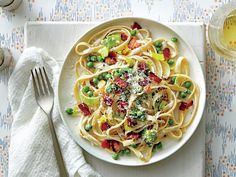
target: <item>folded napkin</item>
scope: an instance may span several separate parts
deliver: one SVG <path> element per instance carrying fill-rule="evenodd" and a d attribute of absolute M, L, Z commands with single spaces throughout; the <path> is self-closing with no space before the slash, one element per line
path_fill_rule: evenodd
<path fill-rule="evenodd" d="M 38 106 L 35 99 L 30 70 L 35 67 L 44 66 L 47 72 L 54 90 L 55 90 L 57 84 L 59 72 L 59 67 L 54 59 L 41 49 L 35 48 L 28 48 L 23 53 L 18 61 L 9 81 L 9 89 L 8 94 L 13 116 L 13 122 L 11 132 L 11 140 L 9 154 L 9 177 L 59 177 L 59 172 L 55 156 L 54 154 L 52 141 L 47 118 L 45 114 Z M 52 116 L 64 159 L 65 161 L 66 167 L 70 177 L 75 176 L 79 174 L 82 177 L 100 177 L 100 175 L 92 169 L 90 165 L 87 164 L 83 156 L 81 148 L 75 143 L 69 135 L 63 124 L 58 111 L 56 99 L 54 99 L 54 104 Z"/>

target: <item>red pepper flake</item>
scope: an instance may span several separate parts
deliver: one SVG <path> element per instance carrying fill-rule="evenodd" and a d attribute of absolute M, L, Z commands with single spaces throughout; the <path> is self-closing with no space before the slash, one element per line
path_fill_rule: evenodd
<path fill-rule="evenodd" d="M 142 29 L 142 27 L 136 22 L 135 22 L 131 25 L 131 29 Z"/>
<path fill-rule="evenodd" d="M 110 128 L 110 126 L 107 122 L 103 122 L 101 125 L 101 127 L 100 127 L 102 131 L 104 131 Z"/>
<path fill-rule="evenodd" d="M 125 33 L 121 33 L 121 38 L 124 42 L 125 41 L 129 38 L 128 37 Z"/>
<path fill-rule="evenodd" d="M 107 106 L 111 106 L 113 102 L 113 101 L 106 93 L 103 97 L 104 102 Z"/>
<path fill-rule="evenodd" d="M 128 47 L 129 48 L 132 50 L 141 46 L 141 44 L 136 41 L 138 40 L 134 37 L 133 36 L 129 42 Z"/>
<path fill-rule="evenodd" d="M 104 148 L 108 148 L 109 149 L 110 148 L 110 144 L 109 140 L 103 140 L 101 143 L 101 147 Z"/>
<path fill-rule="evenodd" d="M 137 83 L 141 86 L 145 86 L 148 85 L 149 82 L 146 78 L 142 80 Z"/>
<path fill-rule="evenodd" d="M 131 132 L 127 134 L 127 139 L 137 139 L 141 137 L 142 136 L 138 133 L 134 132 Z"/>
<path fill-rule="evenodd" d="M 129 118 L 127 118 L 127 124 L 129 127 L 133 127 L 137 125 L 137 121 L 133 119 Z"/>
<path fill-rule="evenodd" d="M 114 82 L 115 82 L 116 86 L 117 84 L 121 89 L 122 87 L 122 89 L 127 87 L 128 85 L 128 83 L 120 78 L 118 77 L 117 77 Z"/>
<path fill-rule="evenodd" d="M 139 62 L 138 64 L 138 68 L 139 70 L 143 70 L 143 71 L 147 70 L 147 66 L 146 63 L 142 62 Z"/>
<path fill-rule="evenodd" d="M 105 63 L 107 63 L 109 65 L 113 65 L 117 62 L 116 58 L 106 57 L 105 59 Z"/>
<path fill-rule="evenodd" d="M 191 102 L 181 102 L 179 108 L 179 110 L 184 111 L 186 109 L 187 109 L 193 105 L 193 100 L 189 101 Z"/>
<path fill-rule="evenodd" d="M 149 78 L 150 80 L 155 82 L 159 84 L 159 83 L 163 80 L 160 78 L 152 72 L 149 73 Z"/>
<path fill-rule="evenodd" d="M 163 54 L 165 59 L 169 59 L 171 54 L 170 53 L 170 49 L 168 48 L 164 48 L 163 50 Z"/>
<path fill-rule="evenodd" d="M 82 103 L 78 105 L 79 109 L 82 111 L 85 116 L 91 115 L 91 113 L 87 104 L 83 103 Z"/>

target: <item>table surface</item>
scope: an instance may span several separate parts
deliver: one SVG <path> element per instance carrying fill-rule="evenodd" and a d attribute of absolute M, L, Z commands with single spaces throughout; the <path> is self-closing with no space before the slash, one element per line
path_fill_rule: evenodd
<path fill-rule="evenodd" d="M 10 48 L 16 61 L 23 49 L 24 43 L 24 22 L 29 21 L 100 21 L 121 16 L 139 16 L 151 18 L 161 21 L 196 22 L 203 22 L 208 23 L 212 13 L 221 5 L 231 0 L 213 0 L 203 1 L 187 0 L 174 0 L 170 1 L 156 0 L 121 0 L 117 1 L 109 0 L 43 0 L 39 1 L 31 0 L 23 0 L 21 6 L 14 12 L 9 12 L 0 10 L 0 46 Z M 206 71 L 207 83 L 206 129 L 206 136 L 205 149 L 206 147 L 205 168 L 206 176 L 221 177 L 236 176 L 236 122 L 235 118 L 236 110 L 232 108 L 236 106 L 236 67 L 235 63 L 218 56 L 207 43 L 207 67 Z M 7 84 L 12 68 L 0 71 L 0 176 L 7 176 L 8 158 L 8 151 L 12 118 L 10 107 L 7 98 Z"/>
<path fill-rule="evenodd" d="M 89 154 L 85 151 L 83 152 L 87 161 L 104 177 L 129 177 L 142 177 L 145 175 L 149 177 L 173 177 L 171 176 L 180 177 L 204 177 L 205 158 L 205 116 L 203 116 L 201 122 L 193 136 L 190 139 L 182 148 L 168 158 L 157 163 L 141 167 L 126 167 L 108 163 L 96 158 Z M 81 23 L 77 22 L 73 23 L 51 22 L 28 22 L 25 26 L 24 32 L 25 38 L 25 47 L 31 47 L 33 46 L 42 48 L 48 52 L 51 56 L 57 60 L 60 65 L 63 62 L 71 48 L 78 39 L 91 28 L 98 23 Z M 193 48 L 204 70 L 205 68 L 205 51 L 204 47 L 205 39 L 205 29 L 203 23 L 173 23 L 164 23 L 176 31 L 180 36 L 184 36 L 184 38 Z M 65 33 L 70 35 L 64 36 Z M 186 33 L 191 30 L 191 33 Z M 173 170 L 167 170 L 171 168 Z M 159 174 L 156 174 L 157 170 Z"/>

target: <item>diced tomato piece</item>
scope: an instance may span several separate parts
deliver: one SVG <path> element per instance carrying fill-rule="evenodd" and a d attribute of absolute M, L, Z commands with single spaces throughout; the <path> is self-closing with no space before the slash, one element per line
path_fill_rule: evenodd
<path fill-rule="evenodd" d="M 146 78 L 142 80 L 137 83 L 141 86 L 145 86 L 148 85 L 149 82 Z"/>
<path fill-rule="evenodd" d="M 105 63 L 109 64 L 107 65 L 112 65 L 116 63 L 117 62 L 116 58 L 106 57 L 105 59 Z"/>
<path fill-rule="evenodd" d="M 119 142 L 115 140 L 110 140 L 110 146 L 111 146 L 113 151 L 118 152 L 121 150 L 121 146 L 120 142 Z"/>
<path fill-rule="evenodd" d="M 107 106 L 111 106 L 113 102 L 113 101 L 106 93 L 103 97 L 104 102 Z"/>
<path fill-rule="evenodd" d="M 128 39 L 128 37 L 125 33 L 121 33 L 121 39 L 124 41 Z"/>
<path fill-rule="evenodd" d="M 138 133 L 134 132 L 131 132 L 127 134 L 127 139 L 137 139 L 141 137 L 142 136 Z"/>
<path fill-rule="evenodd" d="M 82 111 L 85 116 L 91 115 L 91 113 L 87 104 L 83 103 L 82 103 L 78 105 L 79 109 Z"/>
<path fill-rule="evenodd" d="M 114 82 L 115 82 L 115 84 L 119 86 L 121 89 L 122 87 L 122 89 L 127 87 L 128 86 L 128 82 L 125 81 L 118 77 L 117 77 Z"/>
<path fill-rule="evenodd" d="M 132 29 L 142 29 L 142 27 L 136 22 L 134 22 L 131 26 Z"/>
<path fill-rule="evenodd" d="M 130 127 L 135 127 L 133 126 L 137 125 L 137 121 L 133 119 L 129 118 L 127 118 L 127 125 Z"/>
<path fill-rule="evenodd" d="M 138 65 L 138 69 L 143 71 L 147 70 L 147 66 L 145 62 L 139 62 Z"/>
<path fill-rule="evenodd" d="M 110 128 L 110 126 L 107 122 L 103 122 L 101 125 L 101 130 L 104 131 Z"/>
<path fill-rule="evenodd" d="M 117 55 L 116 52 L 112 51 L 110 51 L 108 55 L 110 58 L 116 58 Z"/>
<path fill-rule="evenodd" d="M 168 48 L 164 48 L 163 50 L 163 54 L 165 59 L 169 59 L 171 54 L 170 51 L 170 49 Z"/>
<path fill-rule="evenodd" d="M 132 50 L 141 46 L 141 44 L 136 41 L 138 40 L 134 37 L 132 37 L 128 45 L 128 49 L 129 48 Z"/>
<path fill-rule="evenodd" d="M 150 72 L 149 74 L 149 78 L 152 82 L 153 81 L 157 83 L 159 83 L 163 80 L 160 78 L 152 72 Z"/>
<path fill-rule="evenodd" d="M 179 108 L 179 110 L 184 111 L 186 109 L 187 109 L 193 105 L 193 100 L 189 101 L 191 102 L 181 102 Z"/>
<path fill-rule="evenodd" d="M 103 140 L 101 143 L 101 147 L 104 148 L 108 148 L 109 149 L 110 148 L 110 144 L 109 140 Z"/>

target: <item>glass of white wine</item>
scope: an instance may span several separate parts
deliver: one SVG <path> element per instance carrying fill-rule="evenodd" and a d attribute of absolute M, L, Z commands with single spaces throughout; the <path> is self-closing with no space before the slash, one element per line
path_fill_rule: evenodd
<path fill-rule="evenodd" d="M 231 2 L 224 5 L 215 11 L 209 23 L 208 30 L 208 37 L 211 45 L 214 50 L 220 55 L 229 59 L 233 59 L 236 60 L 236 2 L 235 0 Z"/>

